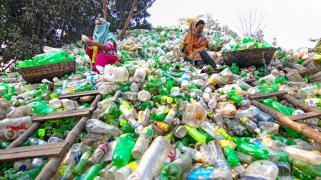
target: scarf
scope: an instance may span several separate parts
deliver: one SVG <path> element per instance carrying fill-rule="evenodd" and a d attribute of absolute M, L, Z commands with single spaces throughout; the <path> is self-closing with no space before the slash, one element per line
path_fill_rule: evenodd
<path fill-rule="evenodd" d="M 105 44 L 109 41 L 107 40 L 112 40 L 116 45 L 117 40 L 116 38 L 109 30 L 110 23 L 105 20 L 106 19 L 100 18 L 99 19 L 102 24 L 103 25 L 96 25 L 93 34 L 93 40 L 101 44 Z M 98 47 L 94 45 L 93 50 L 92 63 L 94 63 L 97 55 L 98 55 Z"/>
<path fill-rule="evenodd" d="M 202 35 L 198 35 L 197 32 L 196 26 L 197 22 L 201 20 L 200 18 L 195 18 L 191 24 L 189 28 L 189 31 L 187 35 L 187 41 L 186 41 L 188 44 L 185 49 L 184 53 L 186 56 L 190 56 L 194 51 L 196 51 L 200 52 L 204 50 L 207 45 L 209 41 Z M 200 37 L 195 37 L 195 35 L 198 36 Z"/>

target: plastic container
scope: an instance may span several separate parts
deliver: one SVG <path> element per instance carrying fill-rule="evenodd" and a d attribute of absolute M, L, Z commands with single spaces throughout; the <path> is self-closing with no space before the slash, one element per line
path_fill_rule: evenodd
<path fill-rule="evenodd" d="M 207 114 L 205 109 L 200 105 L 196 103 L 192 104 L 191 104 L 186 108 L 182 118 L 182 122 L 186 124 L 191 127 L 197 128 L 202 126 L 206 118 Z"/>
<path fill-rule="evenodd" d="M 137 68 L 133 77 L 135 78 L 133 79 L 137 82 L 139 82 L 139 83 L 144 81 L 146 76 L 146 71 L 148 71 L 144 68 Z"/>
<path fill-rule="evenodd" d="M 29 170 L 31 166 L 31 162 L 30 159 L 25 159 L 27 160 L 21 160 L 14 162 L 14 169 L 17 171 L 25 171 Z"/>
<path fill-rule="evenodd" d="M 129 135 L 126 135 L 119 137 L 114 151 L 112 157 L 112 164 L 117 167 L 120 168 L 126 165 L 129 161 L 131 157 L 131 152 L 135 144 L 135 142 L 132 137 L 129 136 Z"/>
<path fill-rule="evenodd" d="M 145 180 L 152 179 L 157 175 L 160 170 L 162 165 L 166 158 L 172 147 L 172 146 L 168 140 L 161 136 L 156 137 L 153 142 L 148 149 L 144 154 L 139 163 L 139 165 L 135 172 L 131 174 L 129 178 L 131 179 L 140 180 Z"/>
<path fill-rule="evenodd" d="M 86 131 L 89 132 L 96 133 L 109 134 L 113 136 L 117 136 L 121 134 L 121 132 L 119 128 L 105 123 L 97 119 L 89 119 L 86 123 Z"/>
<path fill-rule="evenodd" d="M 106 81 L 115 82 L 123 82 L 128 81 L 129 76 L 129 72 L 128 72 L 127 68 L 123 67 L 116 67 L 108 65 L 104 67 L 104 77 Z"/>
<path fill-rule="evenodd" d="M 138 95 L 138 99 L 143 102 L 146 102 L 150 100 L 151 98 L 151 94 L 147 91 L 143 90 L 139 92 Z"/>
<path fill-rule="evenodd" d="M 246 172 L 241 177 L 241 179 L 245 180 L 248 177 L 262 178 L 268 180 L 275 180 L 278 174 L 278 167 L 273 163 L 269 161 L 265 160 L 260 160 L 252 163 L 246 168 Z"/>

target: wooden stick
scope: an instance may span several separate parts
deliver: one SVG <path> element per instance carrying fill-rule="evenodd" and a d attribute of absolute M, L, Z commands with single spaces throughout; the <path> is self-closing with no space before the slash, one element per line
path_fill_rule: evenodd
<path fill-rule="evenodd" d="M 36 123 L 32 123 L 28 130 L 25 132 L 19 137 L 8 146 L 7 149 L 12 148 L 18 147 L 20 146 L 31 136 L 40 128 L 42 124 L 40 123 L 34 122 Z"/>
<path fill-rule="evenodd" d="M 94 90 L 90 91 L 86 91 L 82 92 L 72 93 L 63 94 L 58 97 L 59 99 L 66 98 L 78 97 L 83 96 L 91 95 L 95 95 L 99 94 L 98 90 Z"/>
<path fill-rule="evenodd" d="M 279 96 L 278 97 L 278 98 L 287 100 L 287 101 L 296 106 L 299 107 L 305 111 L 310 112 L 321 113 L 321 111 L 318 109 L 314 107 L 310 106 L 299 100 L 295 98 L 290 95 L 286 94 L 287 95 Z"/>
<path fill-rule="evenodd" d="M 263 98 L 267 98 L 275 96 L 282 96 L 288 93 L 285 91 L 277 91 L 279 92 L 274 92 L 265 94 L 251 95 L 249 97 L 250 100 L 258 99 Z"/>
<path fill-rule="evenodd" d="M 321 133 L 312 128 L 308 125 L 292 121 L 289 117 L 282 114 L 269 107 L 268 107 L 261 103 L 255 100 L 251 100 L 251 104 L 262 110 L 264 112 L 269 114 L 282 123 L 286 126 L 298 132 L 319 143 L 321 143 Z"/>
<path fill-rule="evenodd" d="M 68 148 L 66 148 L 60 157 L 56 157 L 50 158 L 50 159 L 46 165 L 41 171 L 37 177 L 36 180 L 45 180 L 49 179 L 54 176 L 59 167 L 59 166 L 65 155 L 68 151 L 70 147 L 75 141 L 76 139 L 83 130 L 85 127 L 85 125 L 89 117 L 82 117 L 78 122 L 74 128 L 69 132 L 67 137 L 65 140 L 68 144 L 67 143 Z M 94 109 L 97 105 L 98 101 L 100 101 L 102 97 L 102 95 L 98 94 L 93 102 L 90 106 L 90 108 Z"/>

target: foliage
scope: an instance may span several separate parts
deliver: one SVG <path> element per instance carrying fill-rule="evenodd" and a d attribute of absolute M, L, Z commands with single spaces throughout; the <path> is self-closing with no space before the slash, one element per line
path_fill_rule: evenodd
<path fill-rule="evenodd" d="M 79 0 L 43 0 L 39 1 L 33 0 L 2 0 L 0 4 L 0 57 L 2 70 L 5 70 L 17 60 L 22 60 L 30 58 L 36 54 L 42 53 L 43 46 L 60 47 L 66 44 L 76 43 L 80 39 L 81 34 L 92 35 L 94 26 L 94 19 L 98 17 L 103 17 L 103 10 L 102 1 L 98 0 L 91 0 L 87 1 Z M 122 29 L 130 11 L 131 1 L 121 0 L 108 1 L 108 20 L 111 24 L 111 31 L 115 32 L 118 29 Z M 133 28 L 150 28 L 151 26 L 145 19 L 151 15 L 145 10 L 132 18 L 132 22 Z M 138 10 L 151 0 L 138 0 L 136 7 Z"/>

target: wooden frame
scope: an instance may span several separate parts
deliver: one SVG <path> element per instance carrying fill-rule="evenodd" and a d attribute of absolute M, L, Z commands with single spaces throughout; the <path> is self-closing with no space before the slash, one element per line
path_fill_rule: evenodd
<path fill-rule="evenodd" d="M 54 176 L 61 162 L 71 146 L 85 127 L 86 122 L 89 118 L 94 109 L 96 108 L 98 103 L 101 99 L 102 95 L 97 92 L 99 91 L 91 91 L 89 92 L 84 92 L 69 94 L 59 97 L 60 98 L 67 98 L 83 96 L 90 95 L 96 95 L 95 99 L 91 104 L 89 108 L 80 110 L 76 110 L 64 112 L 59 112 L 51 114 L 40 116 L 36 116 L 32 118 L 33 123 L 27 131 L 17 139 L 10 144 L 6 150 L 0 150 L 0 162 L 5 161 L 12 161 L 22 159 L 38 157 L 50 158 L 48 162 L 41 171 L 38 175 L 36 179 L 49 179 Z M 82 117 L 77 123 L 73 129 L 69 133 L 64 142 L 57 143 L 53 144 L 49 144 L 37 146 L 19 147 L 31 136 L 40 128 L 43 122 L 59 118 L 76 117 L 80 116 Z"/>

